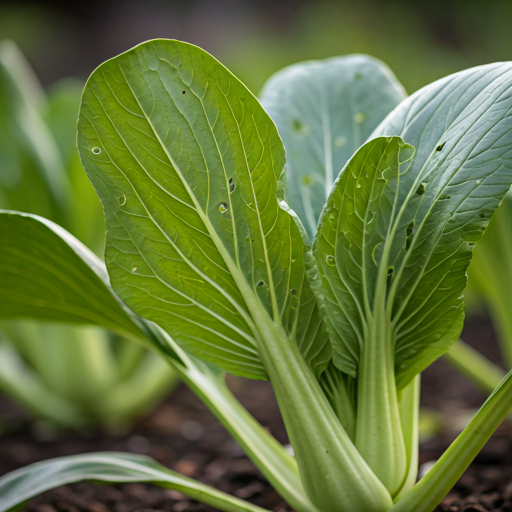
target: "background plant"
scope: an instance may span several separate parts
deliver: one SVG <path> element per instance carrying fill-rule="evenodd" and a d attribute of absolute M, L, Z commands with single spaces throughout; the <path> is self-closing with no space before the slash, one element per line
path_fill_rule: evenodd
<path fill-rule="evenodd" d="M 5 229 L 30 230 L 33 238 L 61 239 L 49 261 L 61 254 L 102 301 L 94 306 L 95 321 L 135 337 L 161 353 L 219 417 L 273 484 L 296 510 L 432 511 L 512 407 L 512 377 L 507 377 L 445 454 L 416 486 L 419 372 L 450 348 L 462 328 L 465 274 L 473 248 L 510 185 L 511 65 L 499 64 L 467 70 L 430 85 L 396 107 L 349 160 L 327 199 L 311 253 L 310 240 L 297 216 L 284 200 L 284 148 L 273 121 L 241 83 L 206 52 L 185 43 L 163 40 L 148 42 L 102 65 L 88 81 L 82 100 L 78 139 L 82 161 L 102 201 L 107 223 L 106 263 L 112 285 L 130 311 L 118 302 L 100 268 L 75 239 L 41 218 L 9 212 L 1 216 Z M 53 460 L 6 475 L 0 482 L 8 506 L 56 484 L 83 478 L 111 481 L 150 480 L 198 496 L 194 484 L 141 458 L 104 454 Z M 224 388 L 216 367 L 249 377 L 271 379 L 296 457 L 292 458 L 241 409 Z M 305 89 L 316 101 L 310 117 L 325 121 L 329 74 L 313 68 L 320 92 Z M 251 506 L 202 487 L 202 500 L 226 510 L 256 510 Z M 349 87 L 390 73 L 374 62 L 371 73 L 348 68 Z M 297 68 L 273 89 L 290 99 L 304 77 Z M 47 291 L 28 281 L 24 284 L 45 299 L 44 314 L 60 321 L 63 315 Z M 292 129 L 299 137 L 311 123 L 308 111 L 280 126 L 281 135 Z M 67 289 L 66 302 L 91 307 L 91 300 Z M 320 147 L 325 150 L 328 141 L 346 134 L 323 129 Z M 365 121 L 364 112 L 356 109 L 350 130 Z M 392 82 L 388 90 L 400 99 L 400 89 Z M 263 103 L 269 113 L 273 102 L 264 96 Z M 42 315 L 21 300 L 18 306 Z M 73 318 L 83 323 L 90 313 Z M 296 146 L 310 152 L 309 143 Z M 299 108 L 308 103 L 299 95 Z"/>
<path fill-rule="evenodd" d="M 30 321 L 2 321 L 0 333 L 0 389 L 20 403 L 34 415 L 62 426 L 79 427 L 94 423 L 119 423 L 145 411 L 175 385 L 176 378 L 165 364 L 142 348 L 102 329 L 93 327 L 74 327 Z M 71 79 L 62 80 L 50 88 L 47 96 L 34 73 L 14 43 L 5 40 L 0 46 L 0 207 L 39 214 L 62 225 L 98 254 L 102 253 L 104 242 L 104 223 L 100 204 L 93 189 L 82 168 L 76 148 L 76 122 L 83 85 L 80 81 Z M 13 291 L 4 281 L 0 285 L 0 318 L 20 317 L 19 312 L 12 309 Z M 8 238 L 2 238 L 2 251 L 8 251 Z M 37 262 L 23 270 L 29 273 Z"/>

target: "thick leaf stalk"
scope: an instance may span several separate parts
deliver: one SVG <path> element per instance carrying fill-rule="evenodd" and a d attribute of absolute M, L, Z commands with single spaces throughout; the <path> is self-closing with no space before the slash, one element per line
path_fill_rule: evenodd
<path fill-rule="evenodd" d="M 288 340 L 280 328 L 270 322 L 263 328 L 260 348 L 262 357 L 270 377 L 296 457 L 305 491 L 321 512 L 377 512 L 388 510 L 392 502 L 390 494 L 365 462 L 341 425 L 320 386 L 295 345 Z"/>

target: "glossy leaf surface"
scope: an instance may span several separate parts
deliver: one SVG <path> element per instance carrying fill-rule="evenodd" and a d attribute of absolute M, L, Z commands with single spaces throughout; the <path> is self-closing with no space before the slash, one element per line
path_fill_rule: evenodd
<path fill-rule="evenodd" d="M 79 149 L 82 162 L 102 201 L 107 223 L 106 262 L 115 292 L 137 313 L 159 324 L 196 355 L 212 362 L 235 374 L 256 378 L 267 377 L 256 348 L 261 315 L 268 315 L 276 322 L 283 325 L 290 339 L 295 339 L 306 358 L 319 373 L 330 356 L 330 347 L 321 328 L 315 297 L 306 279 L 304 263 L 306 248 L 293 218 L 281 208 L 276 197 L 277 181 L 284 165 L 284 150 L 274 124 L 254 97 L 231 73 L 206 52 L 192 45 L 175 41 L 155 40 L 141 45 L 99 67 L 90 78 L 84 92 L 79 123 Z"/>
<path fill-rule="evenodd" d="M 262 104 L 277 126 L 286 150 L 286 197 L 292 209 L 298 213 L 312 241 L 314 237 L 319 218 L 334 181 L 346 163 L 383 119 L 405 96 L 405 91 L 385 64 L 374 58 L 363 55 L 352 55 L 317 61 L 308 61 L 292 65 L 278 72 L 267 81 L 260 95 Z"/>

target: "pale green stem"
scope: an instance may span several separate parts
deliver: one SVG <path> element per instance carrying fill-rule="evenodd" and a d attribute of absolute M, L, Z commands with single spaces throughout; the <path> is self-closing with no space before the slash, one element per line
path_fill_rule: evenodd
<path fill-rule="evenodd" d="M 506 374 L 504 370 L 491 362 L 483 355 L 459 339 L 444 356 L 446 360 L 460 372 L 485 392 L 490 393 L 497 387 Z"/>
<path fill-rule="evenodd" d="M 391 327 L 384 309 L 380 304 L 385 304 L 383 297 L 380 303 L 376 296 L 376 305 L 372 317 L 368 318 L 366 332 L 361 350 L 358 377 L 358 394 L 356 440 L 356 448 L 393 497 L 402 486 L 407 470 L 407 460 L 398 403 L 395 380 L 393 344 L 391 337 Z"/>
<path fill-rule="evenodd" d="M 294 508 L 299 512 L 319 512 L 304 492 L 295 459 L 288 454 L 282 445 L 263 428 L 234 397 L 219 375 L 215 374 L 206 364 L 188 355 L 161 329 L 151 324 L 146 323 L 149 329 L 148 336 L 153 338 L 155 346 L 188 387 L 196 394 L 228 431 L 280 495 Z"/>
<path fill-rule="evenodd" d="M 407 458 L 407 473 L 403 484 L 399 492 L 394 501 L 397 501 L 415 485 L 418 472 L 419 444 L 419 435 L 418 431 L 419 423 L 420 381 L 420 375 L 418 374 L 408 385 L 402 392 L 399 401 L 400 415 L 401 419 Z"/>
<path fill-rule="evenodd" d="M 262 320 L 258 327 L 261 334 L 260 347 L 260 355 L 270 377 L 298 464 L 302 482 L 307 494 L 321 512 L 384 512 L 392 506 L 392 501 L 388 492 L 357 451 L 354 445 L 340 423 L 313 373 L 300 353 L 296 344 L 286 336 L 281 327 L 276 325 L 263 313 L 259 316 Z"/>
<path fill-rule="evenodd" d="M 6 394 L 11 397 L 37 417 L 43 418 L 62 427 L 80 428 L 90 423 L 92 419 L 83 415 L 83 411 L 79 409 L 71 402 L 52 392 L 31 370 L 24 362 L 16 351 L 6 342 L 1 342 L 0 347 L 0 389 Z"/>
<path fill-rule="evenodd" d="M 486 443 L 498 426 L 512 409 L 512 370 L 507 375 L 493 393 L 484 404 L 470 423 L 450 446 L 428 473 L 399 501 L 394 505 L 390 512 L 432 512 L 451 489 Z"/>

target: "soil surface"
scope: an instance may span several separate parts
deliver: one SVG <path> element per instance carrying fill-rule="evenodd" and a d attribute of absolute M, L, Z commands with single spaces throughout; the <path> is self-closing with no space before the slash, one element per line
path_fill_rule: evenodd
<path fill-rule="evenodd" d="M 92 432 L 86 436 L 68 432 L 57 434 L 44 425 L 31 423 L 19 408 L 4 398 L 0 398 L 0 422 L 5 432 L 0 438 L 0 474 L 34 462 L 52 457 L 98 451 L 122 451 L 149 455 L 168 467 L 275 512 L 292 511 L 269 485 L 236 444 L 202 404 L 185 386 L 181 385 L 176 392 L 151 414 L 124 433 Z M 193 501 L 176 492 L 144 484 L 101 486 L 85 482 L 56 489 L 30 501 L 25 510 L 32 512 L 205 512 L 215 510 Z M 429 427 L 420 448 L 420 472 L 441 455 L 470 416 L 468 410 L 478 408 L 487 397 L 441 360 L 436 362 L 422 376 L 422 424 Z M 499 429 L 455 487 L 436 510 L 456 512 L 512 512 L 512 422 L 505 422 Z M 271 387 L 268 383 L 229 377 L 230 387 L 245 406 L 282 444 L 288 441 Z M 484 317 L 468 320 L 463 335 L 465 340 L 486 354 L 495 362 L 499 362 L 499 356 L 490 324 Z"/>

